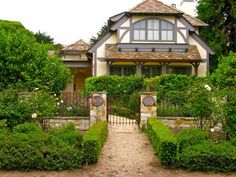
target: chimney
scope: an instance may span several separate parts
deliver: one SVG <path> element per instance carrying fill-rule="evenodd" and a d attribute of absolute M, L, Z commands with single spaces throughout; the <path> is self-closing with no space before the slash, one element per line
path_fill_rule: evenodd
<path fill-rule="evenodd" d="M 171 7 L 175 9 L 176 9 L 176 4 L 172 3 L 174 4 L 171 4 Z"/>
<path fill-rule="evenodd" d="M 196 9 L 196 4 L 195 0 L 182 0 L 180 4 L 180 10 L 181 10 L 185 13 L 192 16 L 197 16 Z"/>

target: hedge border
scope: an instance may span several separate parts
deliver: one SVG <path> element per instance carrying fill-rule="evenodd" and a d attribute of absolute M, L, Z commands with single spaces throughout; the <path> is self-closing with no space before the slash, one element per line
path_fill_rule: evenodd
<path fill-rule="evenodd" d="M 150 140 L 154 149 L 156 155 L 160 161 L 162 165 L 167 166 L 174 166 L 176 159 L 177 155 L 177 151 L 178 147 L 177 140 L 175 136 L 169 128 L 160 120 L 156 118 L 149 118 L 147 121 L 147 133 Z"/>
<path fill-rule="evenodd" d="M 92 164 L 96 163 L 98 160 L 103 146 L 108 136 L 108 123 L 105 121 L 100 121 L 96 123 L 86 132 L 86 133 L 83 138 L 84 157 L 85 163 Z"/>

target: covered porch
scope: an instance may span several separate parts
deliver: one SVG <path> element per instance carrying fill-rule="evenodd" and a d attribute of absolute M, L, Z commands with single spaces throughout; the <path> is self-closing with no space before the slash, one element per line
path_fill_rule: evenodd
<path fill-rule="evenodd" d="M 182 45 L 149 45 L 137 44 L 123 45 L 106 44 L 106 56 L 103 61 L 107 63 L 107 74 L 112 75 L 131 75 L 136 74 L 140 76 L 150 77 L 154 77 L 158 75 L 167 74 L 177 74 L 194 75 L 199 76 L 199 66 L 202 61 L 198 50 L 196 46 Z"/>

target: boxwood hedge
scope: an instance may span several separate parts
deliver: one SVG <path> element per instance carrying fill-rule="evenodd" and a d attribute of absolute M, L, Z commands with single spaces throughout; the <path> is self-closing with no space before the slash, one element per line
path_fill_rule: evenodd
<path fill-rule="evenodd" d="M 84 156 L 85 162 L 89 164 L 91 164 L 96 163 L 99 157 L 102 147 L 106 140 L 108 135 L 108 123 L 105 121 L 99 121 L 90 128 L 86 133 L 83 138 Z"/>
<path fill-rule="evenodd" d="M 147 122 L 147 133 L 150 140 L 153 146 L 155 153 L 158 157 L 161 162 L 162 165 L 167 166 L 173 166 L 175 163 L 176 158 L 177 154 L 177 140 L 175 136 L 168 127 L 161 122 L 161 120 L 152 118 L 149 118 Z"/>
<path fill-rule="evenodd" d="M 178 163 L 177 161 L 177 166 L 190 171 L 196 170 L 199 171 L 206 171 L 225 172 L 229 172 L 236 171 L 236 147 L 231 144 L 229 143 L 231 142 L 223 142 L 219 144 L 215 144 L 212 142 L 208 140 L 209 141 L 202 141 L 201 143 L 191 146 L 190 146 L 183 150 L 183 151 L 179 156 Z"/>
<path fill-rule="evenodd" d="M 184 129 L 180 131 L 177 135 L 177 139 L 179 146 L 179 152 L 182 152 L 182 150 L 189 146 L 192 146 L 197 144 L 201 142 L 202 141 L 207 140 L 208 136 L 208 133 L 196 128 L 187 128 L 189 129 Z"/>
<path fill-rule="evenodd" d="M 82 136 L 75 130 L 74 126 L 70 125 L 59 128 L 54 129 L 49 133 L 45 133 L 41 128 L 34 124 L 27 123 L 16 126 L 12 131 L 7 131 L 1 128 L 0 135 L 0 169 L 15 170 L 27 170 L 31 169 L 46 170 L 61 170 L 78 168 L 82 165 L 84 161 L 83 157 L 82 148 L 78 148 L 78 146 L 81 146 L 81 142 Z"/>

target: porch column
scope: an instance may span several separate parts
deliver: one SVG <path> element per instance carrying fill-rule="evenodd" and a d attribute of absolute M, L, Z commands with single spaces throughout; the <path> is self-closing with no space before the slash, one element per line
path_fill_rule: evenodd
<path fill-rule="evenodd" d="M 110 75 L 110 62 L 107 62 L 107 75 Z"/>
<path fill-rule="evenodd" d="M 167 63 L 161 63 L 162 71 L 162 75 L 165 74 L 167 74 Z"/>
<path fill-rule="evenodd" d="M 137 71 L 138 76 L 140 76 L 141 78 L 142 74 L 142 69 L 143 63 L 139 62 L 138 65 L 137 70 L 138 68 L 138 73 Z"/>
<path fill-rule="evenodd" d="M 198 62 L 194 62 L 192 63 L 191 63 L 194 68 L 194 70 L 195 72 L 194 71 L 195 76 L 198 76 L 198 70 L 200 63 Z"/>

